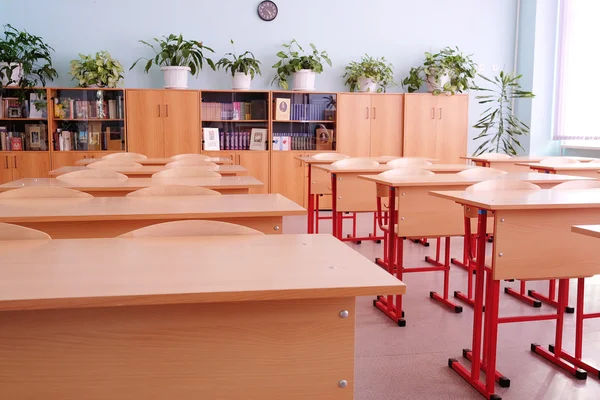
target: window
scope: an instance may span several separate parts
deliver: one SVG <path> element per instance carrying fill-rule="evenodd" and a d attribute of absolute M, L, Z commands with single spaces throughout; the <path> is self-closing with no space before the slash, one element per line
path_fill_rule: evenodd
<path fill-rule="evenodd" d="M 560 20 L 557 63 L 555 117 L 553 135 L 554 140 L 565 140 L 572 144 L 577 143 L 597 148 L 600 144 L 600 97 L 595 92 L 600 82 L 597 67 L 600 57 L 597 51 L 597 47 L 600 40 L 600 24 L 597 19 L 600 14 L 600 1 L 592 0 L 561 0 Z"/>

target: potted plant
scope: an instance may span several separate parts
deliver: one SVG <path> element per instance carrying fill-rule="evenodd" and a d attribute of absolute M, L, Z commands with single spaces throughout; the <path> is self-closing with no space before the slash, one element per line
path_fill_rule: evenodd
<path fill-rule="evenodd" d="M 326 51 L 318 52 L 314 44 L 310 43 L 312 50 L 312 54 L 306 55 L 303 49 L 294 38 L 289 44 L 283 44 L 284 50 L 277 53 L 280 60 L 272 66 L 278 70 L 271 84 L 276 83 L 283 89 L 287 90 L 289 87 L 287 80 L 288 76 L 293 76 L 294 80 L 294 85 L 293 90 L 301 90 L 310 91 L 315 90 L 315 76 L 323 71 L 323 62 L 324 60 L 331 68 L 332 64 Z"/>
<path fill-rule="evenodd" d="M 79 60 L 72 60 L 70 63 L 70 74 L 73 80 L 77 80 L 80 87 L 101 87 L 116 88 L 123 76 L 123 67 L 118 61 L 113 59 L 107 51 L 99 51 L 94 56 L 79 54 Z"/>
<path fill-rule="evenodd" d="M 213 49 L 203 45 L 203 43 L 193 40 L 188 41 L 183 39 L 182 35 L 177 36 L 172 34 L 168 36 L 163 36 L 162 39 L 154 38 L 158 45 L 158 48 L 142 40 L 140 42 L 152 48 L 155 53 L 154 57 L 149 59 L 145 57 L 141 57 L 132 64 L 130 71 L 142 59 L 147 60 L 144 70 L 147 74 L 153 64 L 159 65 L 164 74 L 165 88 L 180 89 L 186 89 L 188 85 L 188 73 L 197 76 L 201 70 L 205 61 L 215 70 L 214 62 L 211 59 L 204 56 L 204 51 L 209 51 L 214 53 Z"/>
<path fill-rule="evenodd" d="M 393 68 L 392 64 L 386 61 L 384 57 L 378 58 L 374 58 L 367 55 L 362 57 L 360 62 L 353 61 L 346 66 L 343 78 L 347 78 L 345 84 L 350 86 L 350 91 L 353 92 L 357 90 L 361 92 L 385 92 L 389 86 L 394 84 L 393 77 Z"/>
<path fill-rule="evenodd" d="M 529 135 L 529 126 L 518 119 L 513 113 L 512 103 L 514 99 L 529 98 L 536 97 L 532 92 L 522 90 L 519 81 L 522 75 L 515 76 L 511 73 L 500 71 L 499 75 L 491 79 L 479 74 L 482 79 L 493 85 L 491 88 L 473 87 L 474 90 L 489 92 L 489 94 L 476 96 L 480 104 L 485 104 L 489 106 L 482 114 L 481 119 L 473 126 L 481 132 L 472 140 L 484 140 L 474 152 L 475 156 L 485 153 L 492 152 L 498 153 L 503 152 L 510 155 L 517 155 L 517 148 L 524 150 L 520 142 L 520 137 Z"/>
<path fill-rule="evenodd" d="M 53 67 L 50 53 L 55 50 L 43 41 L 41 37 L 33 35 L 25 31 L 20 31 L 9 24 L 4 26 L 4 38 L 0 40 L 0 87 L 17 86 L 23 90 L 40 85 L 45 86 L 47 80 L 51 81 L 59 76 L 57 72 Z"/>
<path fill-rule="evenodd" d="M 409 76 L 402 81 L 403 86 L 407 86 L 408 92 L 412 93 L 420 89 L 420 88 L 425 81 L 428 87 L 428 91 L 436 95 L 442 93 L 447 93 L 451 94 L 460 93 L 469 89 L 476 74 L 476 65 L 472 60 L 470 55 L 464 55 L 458 48 L 454 49 L 449 47 L 445 47 L 437 53 L 433 54 L 426 52 L 424 61 L 422 66 L 410 68 Z"/>
<path fill-rule="evenodd" d="M 234 41 L 230 40 L 231 43 L 234 48 L 234 53 L 228 53 L 216 63 L 216 68 L 221 68 L 232 75 L 233 81 L 232 88 L 235 90 L 250 90 L 251 82 L 256 74 L 261 75 L 260 66 L 260 61 L 256 60 L 252 52 L 247 51 L 238 56 L 235 52 Z M 230 59 L 226 57 L 230 55 Z"/>

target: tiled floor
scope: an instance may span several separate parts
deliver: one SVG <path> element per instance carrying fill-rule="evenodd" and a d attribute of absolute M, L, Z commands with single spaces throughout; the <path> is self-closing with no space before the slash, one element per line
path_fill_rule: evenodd
<path fill-rule="evenodd" d="M 481 395 L 446 365 L 451 356 L 461 360 L 461 349 L 470 347 L 473 312 L 469 307 L 463 307 L 463 314 L 454 314 L 428 297 L 430 290 L 442 291 L 443 277 L 441 272 L 405 274 L 407 289 L 404 302 L 407 326 L 402 329 L 373 307 L 371 298 L 358 298 L 357 303 L 356 361 L 356 400 L 484 399 Z M 600 380 L 590 375 L 586 381 L 578 381 L 530 351 L 530 343 L 551 344 L 554 337 L 554 321 L 502 324 L 499 329 L 498 369 L 511 380 L 511 387 L 506 389 L 497 387 L 497 393 L 505 400 L 539 400 L 544 399 L 585 400 L 600 399 Z M 600 366 L 600 319 L 585 321 L 584 357 Z M 538 314 L 552 311 L 548 306 L 533 309 L 502 293 L 500 301 L 500 315 Z M 434 255 L 435 247 L 426 248 L 418 244 L 406 243 L 405 262 L 407 266 L 424 265 L 424 255 Z M 600 311 L 600 279 L 588 279 L 585 304 L 587 312 Z M 382 245 L 364 241 L 361 245 L 348 244 L 370 259 L 381 256 Z M 284 233 L 306 233 L 306 219 L 298 216 L 284 220 Z M 450 291 L 466 289 L 466 273 L 453 266 L 450 283 Z M 572 352 L 574 333 L 574 315 L 566 315 L 565 348 Z M 359 235 L 368 233 L 373 221 L 370 214 L 359 215 Z M 462 257 L 462 240 L 456 237 L 452 242 L 451 254 L 456 257 Z M 547 283 L 530 282 L 527 286 L 547 293 Z M 330 232 L 330 223 L 324 221 L 321 226 L 323 234 Z M 570 305 L 575 303 L 575 286 L 572 281 Z M 518 288 L 518 282 L 502 284 Z M 350 222 L 346 221 L 346 232 L 350 232 Z"/>

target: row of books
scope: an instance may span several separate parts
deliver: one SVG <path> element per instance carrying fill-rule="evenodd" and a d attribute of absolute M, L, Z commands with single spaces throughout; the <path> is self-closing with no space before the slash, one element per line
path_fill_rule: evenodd
<path fill-rule="evenodd" d="M 290 107 L 290 120 L 297 121 L 320 121 L 325 120 L 325 111 L 326 107 L 325 104 L 320 103 L 312 104 L 294 104 L 292 103 Z"/>
<path fill-rule="evenodd" d="M 0 118 L 21 118 L 22 106 L 18 98 L 10 97 L 3 97 L 5 98 L 0 97 Z"/>
<path fill-rule="evenodd" d="M 54 151 L 89 151 L 112 150 L 123 150 L 122 144 L 124 140 L 122 128 L 113 128 L 107 127 L 103 132 L 97 129 L 89 130 L 81 130 L 76 132 L 58 129 L 54 134 Z"/>
<path fill-rule="evenodd" d="M 124 119 L 123 97 L 118 95 L 116 99 L 97 101 L 89 101 L 73 99 L 55 99 L 55 118 L 60 119 Z"/>
<path fill-rule="evenodd" d="M 5 151 L 19 151 L 23 150 L 24 132 L 8 132 L 5 130 L 0 130 L 0 150 Z"/>
<path fill-rule="evenodd" d="M 304 150 L 316 150 L 316 138 L 314 134 L 302 132 L 304 133 L 273 133 L 273 145 L 272 149 L 275 151 Z"/>
<path fill-rule="evenodd" d="M 7 127 L 0 126 L 0 150 L 5 151 L 19 151 L 23 150 L 30 151 L 45 151 L 48 149 L 47 132 L 47 126 L 42 124 L 25 124 L 25 131 L 8 131 Z"/>
<path fill-rule="evenodd" d="M 266 100 L 253 100 L 250 102 L 234 102 L 230 103 L 210 102 L 202 102 L 202 119 L 211 121 L 220 120 L 266 120 Z"/>

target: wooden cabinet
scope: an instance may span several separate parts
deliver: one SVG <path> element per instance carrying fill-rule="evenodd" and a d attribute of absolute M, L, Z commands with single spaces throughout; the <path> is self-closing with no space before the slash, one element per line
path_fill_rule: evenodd
<path fill-rule="evenodd" d="M 405 98 L 404 145 L 404 156 L 409 157 L 414 156 L 433 158 L 437 159 L 439 163 L 463 163 L 460 157 L 466 155 L 468 131 L 468 95 L 456 95 L 452 96 L 440 95 L 436 96 L 429 94 L 407 94 Z"/>
<path fill-rule="evenodd" d="M 403 127 L 403 94 L 374 94 L 340 93 L 338 97 L 337 107 L 338 121 L 338 132 L 336 146 L 338 152 L 355 157 L 401 156 L 403 143 L 402 137 Z"/>
<path fill-rule="evenodd" d="M 77 161 L 84 159 L 90 158 L 94 158 L 94 152 L 72 151 L 68 151 L 58 152 L 56 151 L 52 153 L 52 169 L 55 169 L 66 166 L 75 166 Z"/>
<path fill-rule="evenodd" d="M 12 157 L 10 152 L 0 152 L 0 184 L 6 183 L 12 181 L 13 172 L 13 168 Z"/>
<path fill-rule="evenodd" d="M 305 154 L 303 152 L 291 151 L 273 151 L 271 154 L 271 178 L 270 183 L 271 193 L 279 193 L 298 204 L 303 205 L 305 201 L 305 167 L 303 162 L 293 157 Z"/>
<path fill-rule="evenodd" d="M 248 175 L 254 177 L 264 183 L 264 187 L 260 188 L 250 189 L 250 194 L 256 194 L 269 193 L 269 151 L 237 151 L 234 160 L 235 163 L 248 169 Z"/>
<path fill-rule="evenodd" d="M 127 90 L 127 123 L 128 151 L 144 154 L 150 157 L 168 157 L 183 153 L 197 153 L 200 149 L 199 114 L 198 92 L 194 91 L 159 90 Z"/>
<path fill-rule="evenodd" d="M 0 183 L 4 183 L 23 178 L 48 178 L 50 169 L 50 156 L 48 152 L 30 152 L 20 151 L 18 152 L 4 152 L 0 153 Z"/>
<path fill-rule="evenodd" d="M 207 151 L 203 150 L 201 153 L 210 157 L 221 158 L 229 158 L 233 161 L 235 162 L 236 160 L 236 156 L 235 158 L 236 152 L 234 151 Z"/>

